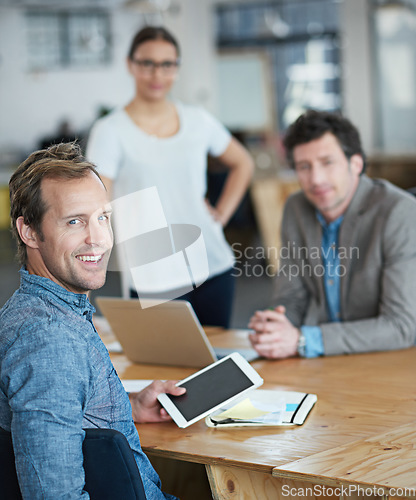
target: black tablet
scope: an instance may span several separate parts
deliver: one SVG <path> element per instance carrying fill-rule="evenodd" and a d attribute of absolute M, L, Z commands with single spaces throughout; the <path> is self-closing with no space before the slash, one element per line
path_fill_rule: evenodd
<path fill-rule="evenodd" d="M 180 396 L 174 396 L 167 394 L 161 394 L 157 397 L 159 401 L 179 427 L 186 427 L 203 418 L 225 404 L 262 385 L 263 380 L 250 364 L 239 354 L 239 353 L 235 352 L 210 365 L 181 381 L 176 385 L 187 388 L 187 392 Z"/>

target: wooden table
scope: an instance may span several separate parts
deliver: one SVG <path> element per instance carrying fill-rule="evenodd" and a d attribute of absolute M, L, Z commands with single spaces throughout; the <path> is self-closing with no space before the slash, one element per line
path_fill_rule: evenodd
<path fill-rule="evenodd" d="M 192 463 L 205 465 L 214 499 L 273 499 L 305 497 L 312 498 L 348 498 L 361 496 L 354 493 L 359 486 L 376 487 L 373 497 L 385 497 L 394 492 L 391 488 L 404 487 L 416 489 L 416 348 L 399 351 L 310 359 L 291 359 L 280 361 L 259 360 L 251 363 L 265 380 L 264 389 L 290 390 L 317 393 L 318 401 L 303 426 L 218 429 L 209 428 L 201 421 L 185 429 L 178 428 L 174 423 L 137 425 L 143 449 L 153 459 L 176 464 L 175 469 L 176 493 L 180 493 L 179 478 L 181 465 Z M 176 367 L 162 367 L 131 364 L 123 355 L 113 355 L 113 362 L 121 378 L 160 379 L 184 378 L 195 370 Z M 212 329 L 208 334 L 214 346 L 223 347 L 235 343 L 241 346 L 247 346 L 246 334 L 241 332 L 220 332 Z M 193 493 L 184 493 L 181 497 L 201 500 L 205 496 L 197 493 L 195 484 Z M 369 498 L 369 491 L 361 491 L 363 498 Z M 341 486 L 350 487 L 347 497 Z"/>

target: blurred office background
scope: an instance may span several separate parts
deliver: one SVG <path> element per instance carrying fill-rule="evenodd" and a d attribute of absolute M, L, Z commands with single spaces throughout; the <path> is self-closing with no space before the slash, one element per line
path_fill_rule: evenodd
<path fill-rule="evenodd" d="M 236 251 L 237 292 L 233 318 L 233 326 L 244 327 L 253 310 L 269 304 L 277 261 L 273 248 L 278 248 L 281 207 L 288 194 L 298 186 L 284 159 L 281 139 L 288 125 L 305 109 L 340 110 L 359 127 L 368 157 L 369 175 L 385 178 L 406 189 L 416 185 L 416 0 L 18 0 L 0 0 L 0 270 L 1 274 L 0 307 L 18 284 L 17 266 L 9 230 L 7 183 L 13 169 L 33 150 L 57 140 L 78 138 L 84 146 L 91 126 L 100 115 L 127 102 L 133 93 L 133 83 L 126 69 L 125 58 L 132 35 L 145 24 L 164 24 L 177 36 L 182 48 L 182 67 L 172 97 L 205 107 L 219 118 L 250 150 L 256 162 L 256 171 L 251 189 L 227 230 L 227 237 Z M 220 164 L 210 161 L 209 195 L 213 200 L 223 184 L 224 173 Z M 110 294 L 121 293 L 117 273 L 110 273 L 108 283 L 101 293 Z"/>

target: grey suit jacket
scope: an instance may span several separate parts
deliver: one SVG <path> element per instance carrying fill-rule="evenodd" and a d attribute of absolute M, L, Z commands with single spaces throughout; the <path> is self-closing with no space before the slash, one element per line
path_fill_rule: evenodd
<path fill-rule="evenodd" d="M 309 325 L 321 326 L 325 355 L 406 348 L 413 344 L 416 336 L 416 198 L 384 180 L 373 180 L 364 175 L 360 179 L 357 190 L 344 216 L 339 233 L 341 308 L 341 323 L 329 323 L 322 273 L 321 246 L 322 228 L 316 216 L 316 210 L 300 191 L 289 198 L 285 206 L 282 224 L 282 245 L 279 274 L 276 278 L 276 292 L 273 305 L 285 305 L 288 317 L 295 326 Z"/>

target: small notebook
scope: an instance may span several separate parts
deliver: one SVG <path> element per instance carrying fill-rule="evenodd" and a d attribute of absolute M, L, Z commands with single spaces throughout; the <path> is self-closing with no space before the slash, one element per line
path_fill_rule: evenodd
<path fill-rule="evenodd" d="M 243 426 L 277 426 L 302 425 L 317 400 L 317 396 L 313 394 L 289 391 L 279 391 L 257 389 L 251 392 L 249 396 L 231 405 L 223 407 L 207 417 L 204 422 L 210 427 L 221 428 Z"/>

